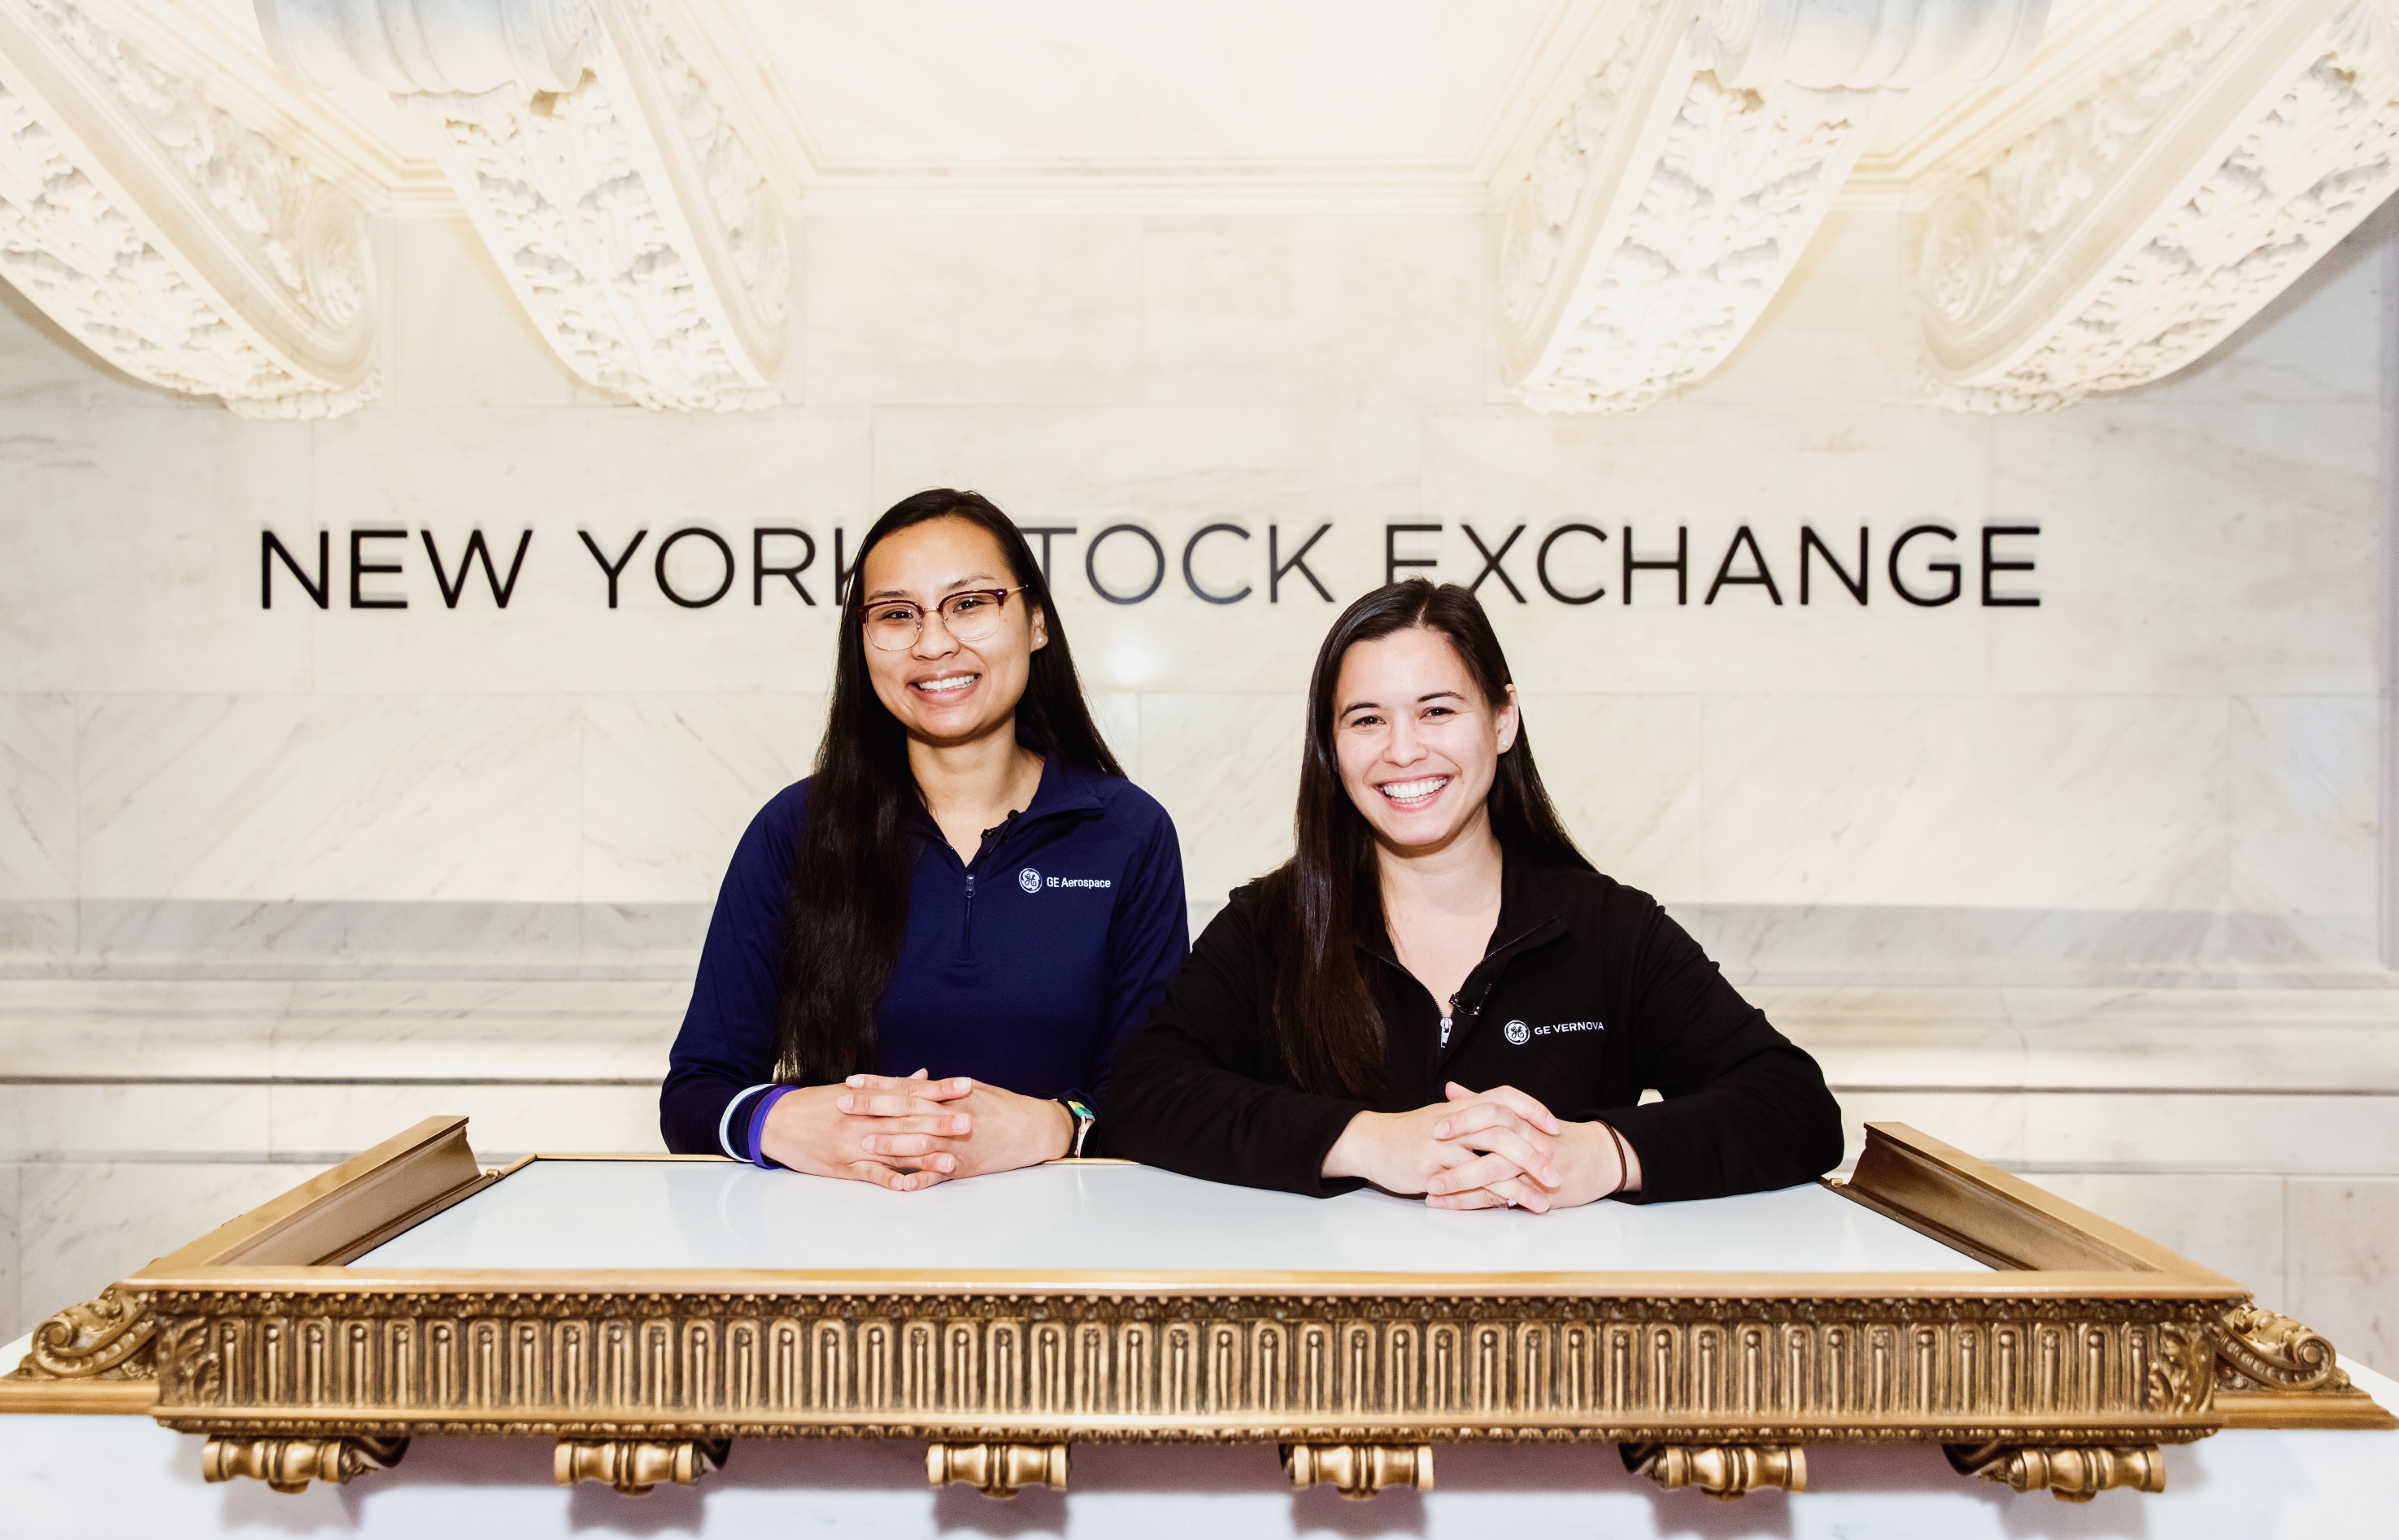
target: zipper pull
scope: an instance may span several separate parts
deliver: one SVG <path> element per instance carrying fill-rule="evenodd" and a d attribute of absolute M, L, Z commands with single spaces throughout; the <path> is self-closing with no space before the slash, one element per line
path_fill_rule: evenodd
<path fill-rule="evenodd" d="M 1022 814 L 1022 810 L 1010 810 L 1000 824 L 982 831 L 976 858 L 978 862 L 983 855 L 1004 844 Z"/>
<path fill-rule="evenodd" d="M 1440 1023 L 1440 1045 L 1445 1048 L 1449 1042 L 1452 1033 L 1454 1019 L 1457 1013 L 1458 1005 L 1458 995 L 1454 993 L 1450 998 L 1449 1012 L 1442 1017 Z"/>

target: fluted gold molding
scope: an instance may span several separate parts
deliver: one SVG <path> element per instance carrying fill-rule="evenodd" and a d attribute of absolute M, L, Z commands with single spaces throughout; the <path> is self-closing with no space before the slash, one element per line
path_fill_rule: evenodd
<path fill-rule="evenodd" d="M 1601 1439 L 1648 1442 L 2029 1441 L 2067 1422 L 2079 1437 L 2113 1442 L 2181 1441 L 2214 1430 L 2208 1371 L 2220 1309 L 2205 1299 L 1426 1298 L 1390 1295 L 848 1294 L 740 1299 L 536 1292 L 160 1292 L 161 1421 L 182 1429 L 295 1435 L 325 1430 L 619 1436 L 628 1425 L 678 1437 L 871 1436 L 966 1442 L 1173 1439 L 1410 1443 L 1485 1439 Z"/>

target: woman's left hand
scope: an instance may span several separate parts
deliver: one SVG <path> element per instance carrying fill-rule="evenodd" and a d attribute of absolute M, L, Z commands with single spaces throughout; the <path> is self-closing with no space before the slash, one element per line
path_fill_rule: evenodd
<path fill-rule="evenodd" d="M 1509 1087 L 1479 1094 L 1453 1082 L 1444 1088 L 1448 1101 L 1462 1105 L 1434 1131 L 1437 1139 L 1479 1151 L 1486 1131 L 1532 1113 L 1554 1124 L 1550 1166 L 1559 1180 L 1553 1184 L 1538 1181 L 1511 1163 L 1487 1154 L 1466 1159 L 1437 1175 L 1427 1188 L 1427 1206 L 1444 1209 L 1474 1209 L 1515 1206 L 1536 1212 L 1587 1204 L 1641 1186 L 1637 1156 L 1629 1166 L 1620 1155 L 1619 1141 L 1603 1123 L 1557 1120 L 1537 1101 Z"/>
<path fill-rule="evenodd" d="M 940 1115 L 927 1118 L 894 1117 L 892 1129 L 868 1132 L 861 1141 L 865 1152 L 899 1166 L 915 1164 L 918 1172 L 936 1181 L 1018 1169 L 1064 1155 L 1071 1146 L 1074 1120 L 1062 1103 L 1028 1097 L 964 1076 L 934 1083 L 943 1093 Z M 884 1076 L 858 1076 L 851 1083 L 870 1092 L 885 1092 Z M 907 1084 L 892 1081 L 892 1091 Z"/>

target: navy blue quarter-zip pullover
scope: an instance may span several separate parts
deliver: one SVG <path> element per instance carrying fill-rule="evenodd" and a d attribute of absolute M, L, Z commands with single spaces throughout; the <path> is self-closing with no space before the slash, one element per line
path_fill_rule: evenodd
<path fill-rule="evenodd" d="M 972 862 L 962 862 L 928 816 L 918 810 L 907 928 L 895 971 L 876 1011 L 878 1069 L 888 1074 L 968 1075 L 1031 1097 L 1102 1102 L 1116 1048 L 1145 1020 L 1187 952 L 1187 923 L 1178 840 L 1163 807 L 1126 779 L 1067 766 L 1050 758 L 1030 804 L 987 835 Z M 755 817 L 733 855 L 709 928 L 692 997 L 661 1092 L 661 1130 L 671 1151 L 757 1157 L 752 1119 L 773 1075 L 786 899 L 809 788 L 805 780 L 776 795 Z"/>

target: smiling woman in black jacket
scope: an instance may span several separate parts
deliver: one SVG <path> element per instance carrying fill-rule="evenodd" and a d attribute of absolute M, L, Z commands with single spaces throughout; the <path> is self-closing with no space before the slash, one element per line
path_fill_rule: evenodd
<path fill-rule="evenodd" d="M 1593 871 L 1562 828 L 1533 763 L 1505 659 L 1482 607 L 1464 588 L 1414 580 L 1383 588 L 1349 606 L 1323 643 L 1314 669 L 1293 861 L 1232 895 L 1145 1029 L 1118 1055 L 1112 1104 L 1115 1153 L 1201 1178 L 1325 1196 L 1368 1182 L 1445 1208 L 1522 1207 L 1538 1212 L 1617 1196 L 1654 1200 L 1712 1196 L 1797 1183 L 1837 1166 L 1843 1151 L 1838 1110 L 1814 1060 L 1774 1030 L 1651 898 Z"/>

